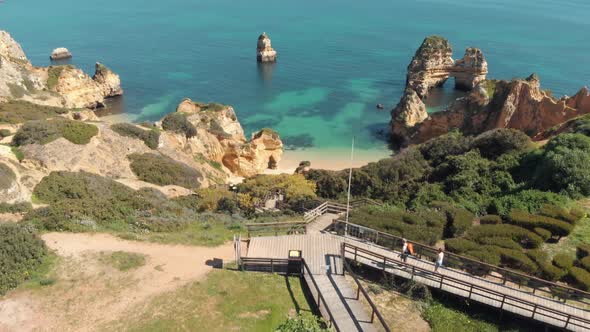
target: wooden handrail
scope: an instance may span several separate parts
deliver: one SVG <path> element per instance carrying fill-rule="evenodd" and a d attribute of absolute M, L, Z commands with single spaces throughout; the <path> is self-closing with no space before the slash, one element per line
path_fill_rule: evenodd
<path fill-rule="evenodd" d="M 384 264 L 383 271 L 386 271 L 386 268 L 395 269 L 405 268 L 407 273 L 408 268 L 412 270 L 411 277 L 415 276 L 417 271 L 421 273 L 421 277 L 435 281 L 440 282 L 440 289 L 444 286 L 458 289 L 464 291 L 469 291 L 469 299 L 474 294 L 473 290 L 481 291 L 477 295 L 495 301 L 501 301 L 500 309 L 503 309 L 506 300 L 512 301 L 509 305 L 532 313 L 531 318 L 539 315 L 563 322 L 565 326 L 558 326 L 561 328 L 567 329 L 569 325 L 574 325 L 586 329 L 590 326 L 590 320 L 585 318 L 567 313 L 561 312 L 555 309 L 509 295 L 481 286 L 464 281 L 453 277 L 447 276 L 406 263 L 402 261 L 397 261 L 385 256 L 347 243 L 343 243 L 343 259 L 346 259 L 346 253 L 354 255 L 355 263 L 361 257 L 377 264 Z M 550 316 L 538 311 L 540 310 L 560 316 L 561 317 Z M 515 302 L 519 304 L 529 306 L 527 307 L 519 306 L 514 304 Z M 467 288 L 458 287 L 457 285 L 467 286 Z M 347 251 L 348 248 L 354 251 Z M 580 323 L 586 324 L 588 325 L 580 325 Z M 489 296 L 494 295 L 496 298 Z"/>
<path fill-rule="evenodd" d="M 304 259 L 302 259 L 302 276 L 305 281 L 306 272 L 310 278 L 314 287 L 318 294 L 317 306 L 321 314 L 321 301 L 323 301 L 325 309 L 327 312 L 330 319 L 330 322 L 338 332 L 341 331 L 340 330 L 328 305 L 315 279 L 312 274 L 310 269 Z"/>
<path fill-rule="evenodd" d="M 464 256 L 446 251 L 445 256 L 446 260 L 451 262 L 456 261 L 463 265 L 474 267 L 479 266 L 487 270 L 493 271 L 502 275 L 501 281 L 503 285 L 508 281 L 514 281 L 520 286 L 522 281 L 526 281 L 533 285 L 527 285 L 533 289 L 533 294 L 540 292 L 549 293 L 552 297 L 556 294 L 568 294 L 578 296 L 590 300 L 590 293 L 571 287 L 562 285 L 536 277 L 528 275 L 512 270 L 500 267 L 483 262 Z M 378 239 L 390 239 L 400 243 L 400 249 L 402 238 L 398 236 L 372 229 L 368 227 L 352 223 L 348 223 L 348 228 L 355 227 L 371 232 L 375 233 L 379 235 Z M 415 241 L 411 241 L 418 254 L 420 249 L 431 255 L 425 257 L 435 258 L 438 251 L 438 249 Z M 333 227 L 337 224 L 346 224 L 341 220 L 334 220 Z M 498 278 L 488 272 L 486 275 Z M 540 288 L 547 287 L 549 291 Z M 578 300 L 586 306 L 588 304 Z M 569 299 L 561 298 L 565 301 Z M 462 270 L 468 273 L 471 275 L 468 271 Z M 556 291 L 554 294 L 550 291 Z M 459 267 L 464 268 L 464 266 Z"/>
<path fill-rule="evenodd" d="M 372 310 L 371 319 L 371 324 L 374 320 L 374 316 L 375 314 L 386 332 L 391 332 L 391 330 L 387 323 L 378 309 L 358 279 L 355 273 L 353 272 L 343 255 L 342 258 L 344 267 L 343 272 L 347 272 L 352 277 L 355 282 L 357 286 L 357 301 L 359 298 L 358 290 L 363 294 L 363 295 L 369 304 Z"/>

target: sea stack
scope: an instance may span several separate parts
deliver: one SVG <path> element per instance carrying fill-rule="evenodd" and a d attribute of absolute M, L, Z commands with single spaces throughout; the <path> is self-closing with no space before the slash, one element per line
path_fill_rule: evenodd
<path fill-rule="evenodd" d="M 271 46 L 271 41 L 264 31 L 258 38 L 257 49 L 257 62 L 275 62 L 277 57 L 277 53 Z"/>
<path fill-rule="evenodd" d="M 53 50 L 50 56 L 50 59 L 53 60 L 60 60 L 65 59 L 72 58 L 72 55 L 68 49 L 63 47 L 61 47 Z"/>

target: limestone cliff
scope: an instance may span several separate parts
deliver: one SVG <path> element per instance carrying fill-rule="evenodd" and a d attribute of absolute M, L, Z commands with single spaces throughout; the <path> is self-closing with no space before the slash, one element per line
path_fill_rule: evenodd
<path fill-rule="evenodd" d="M 206 158 L 220 163 L 227 168 L 229 172 L 235 175 L 247 177 L 261 173 L 270 167 L 277 164 L 281 159 L 283 151 L 283 144 L 279 136 L 271 130 L 267 129 L 254 134 L 249 143 L 246 139 L 243 130 L 232 107 L 219 104 L 206 104 L 195 102 L 189 99 L 185 99 L 177 106 L 177 112 L 186 114 L 188 121 L 198 129 L 195 137 L 188 139 L 183 143 L 186 149 L 202 153 Z M 183 140 L 179 137 L 179 142 Z"/>
<path fill-rule="evenodd" d="M 473 88 L 481 81 L 485 79 L 488 72 L 488 66 L 482 51 L 476 48 L 467 48 L 462 59 L 453 60 L 452 55 L 452 47 L 448 40 L 439 36 L 430 36 L 425 38 L 421 45 L 416 52 L 407 68 L 407 82 L 406 87 L 415 90 L 419 97 L 423 98 L 427 97 L 429 90 L 435 87 L 441 86 L 451 77 L 455 77 L 455 86 L 460 89 L 469 90 Z"/>
<path fill-rule="evenodd" d="M 63 66 L 37 67 L 32 66 L 21 47 L 6 31 L 0 31 L 0 102 L 11 99 L 26 100 L 37 104 L 73 108 L 94 108 L 103 106 L 105 98 L 122 94 L 119 76 L 98 63 L 94 77 L 92 78 L 79 69 L 71 65 Z"/>
<path fill-rule="evenodd" d="M 516 79 L 511 81 L 489 80 L 483 81 L 465 97 L 457 99 L 443 111 L 429 114 L 428 118 L 413 125 L 405 125 L 400 121 L 392 118 L 392 130 L 395 142 L 400 144 L 419 143 L 448 132 L 456 128 L 466 134 L 477 134 L 495 128 L 512 128 L 521 130 L 534 138 L 541 138 L 546 130 L 573 118 L 590 112 L 590 94 L 587 88 L 582 88 L 578 93 L 571 97 L 553 98 L 550 93 L 541 89 L 539 79 L 535 74 L 524 80 Z M 404 130 L 400 136 L 400 126 Z"/>
<path fill-rule="evenodd" d="M 270 39 L 264 31 L 258 38 L 257 47 L 257 62 L 275 62 L 277 57 L 277 52 L 272 48 Z"/>

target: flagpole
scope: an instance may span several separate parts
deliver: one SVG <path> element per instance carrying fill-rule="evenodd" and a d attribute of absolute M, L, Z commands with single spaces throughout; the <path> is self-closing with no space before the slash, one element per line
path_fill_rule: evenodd
<path fill-rule="evenodd" d="M 350 200 L 351 189 L 352 171 L 353 166 L 354 150 L 354 135 L 352 139 L 351 157 L 351 161 L 349 173 L 348 187 L 347 200 L 346 218 L 345 221 L 345 237 L 348 236 L 348 226 L 349 220 Z"/>

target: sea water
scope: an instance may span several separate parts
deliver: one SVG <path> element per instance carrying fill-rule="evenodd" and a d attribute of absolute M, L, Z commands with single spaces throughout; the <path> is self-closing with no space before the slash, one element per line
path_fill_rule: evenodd
<path fill-rule="evenodd" d="M 233 105 L 247 134 L 264 127 L 271 127 L 279 132 L 289 149 L 298 149 L 297 159 L 308 155 L 340 162 L 346 159 L 353 135 L 358 155 L 370 160 L 388 154 L 386 133 L 391 111 L 403 93 L 407 64 L 425 36 L 437 34 L 449 39 L 454 49 L 454 58 L 462 57 L 465 47 L 475 46 L 482 49 L 489 63 L 489 77 L 501 79 L 525 77 L 534 72 L 541 76 L 543 88 L 552 90 L 554 95 L 573 94 L 590 81 L 590 2 L 583 0 L 556 1 L 540 0 L 499 0 L 495 1 L 425 0 L 400 1 L 390 0 L 299 0 L 295 1 L 239 0 L 113 0 L 91 1 L 56 0 L 5 0 L 0 6 L 0 28 L 9 31 L 21 44 L 34 65 L 48 66 L 51 49 L 66 46 L 73 54 L 72 63 L 92 74 L 95 61 L 102 62 L 121 75 L 125 95 L 110 106 L 113 112 L 122 112 L 133 121 L 156 120 L 173 111 L 182 98 Z M 278 54 L 277 64 L 259 65 L 254 57 L 257 38 L 263 31 L 269 35 Z M 453 96 L 451 81 L 445 89 L 437 92 L 439 103 L 429 103 L 430 111 L 437 110 Z M 378 110 L 375 104 L 384 104 L 385 110 Z"/>

